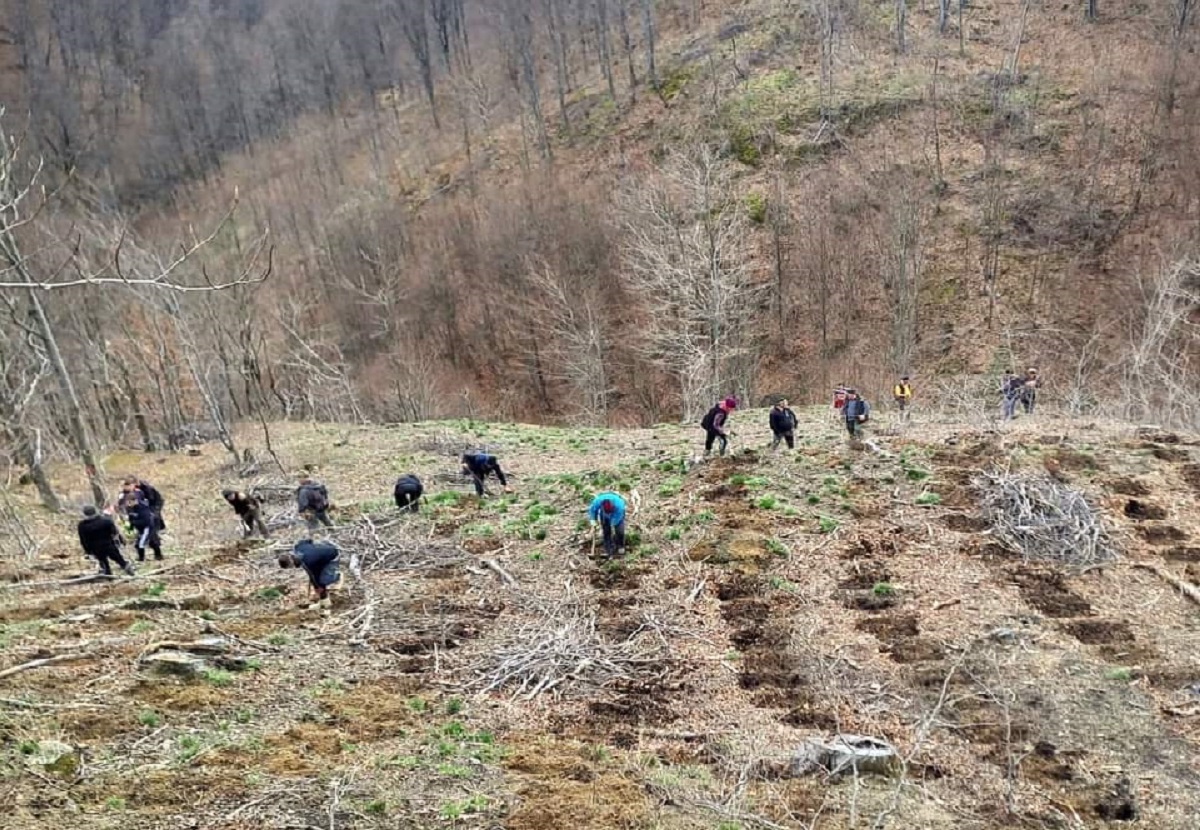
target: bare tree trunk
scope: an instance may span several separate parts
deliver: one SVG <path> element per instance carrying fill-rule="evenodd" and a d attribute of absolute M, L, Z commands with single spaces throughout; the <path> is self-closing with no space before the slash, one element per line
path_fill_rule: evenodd
<path fill-rule="evenodd" d="M 895 0 L 896 22 L 897 49 L 900 54 L 906 53 L 906 28 L 907 6 L 907 0 Z"/>
<path fill-rule="evenodd" d="M 648 82 L 652 88 L 656 89 L 660 86 L 657 74 L 655 50 L 656 46 L 656 34 L 654 16 L 654 0 L 640 0 L 642 15 L 642 25 L 644 44 L 646 55 L 646 74 Z"/>
<path fill-rule="evenodd" d="M 66 414 L 73 442 L 88 478 L 93 497 L 98 505 L 104 504 L 105 492 L 102 473 L 85 424 L 81 406 L 74 384 L 61 353 L 56 336 L 37 291 L 29 290 L 28 297 L 38 337 L 45 349 L 67 410 Z M 5 227 L 0 230 L 0 254 L 19 279 L 30 286 L 36 285 L 36 281 L 29 270 L 11 228 Z"/>

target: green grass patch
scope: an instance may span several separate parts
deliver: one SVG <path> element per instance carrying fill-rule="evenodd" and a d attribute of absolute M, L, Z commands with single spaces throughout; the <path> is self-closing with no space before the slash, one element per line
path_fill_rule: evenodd
<path fill-rule="evenodd" d="M 894 588 L 889 582 L 877 582 L 872 588 L 872 595 L 879 597 L 892 597 L 896 593 Z"/>
<path fill-rule="evenodd" d="M 931 491 L 927 491 L 922 493 L 916 498 L 915 503 L 920 506 L 933 506 L 941 504 L 941 498 L 939 494 Z"/>
<path fill-rule="evenodd" d="M 671 497 L 676 495 L 681 491 L 683 483 L 683 479 L 677 476 L 672 476 L 659 485 L 656 492 L 659 497 Z"/>
<path fill-rule="evenodd" d="M 777 539 L 773 538 L 768 538 L 765 543 L 766 550 L 773 555 L 786 558 L 790 553 L 788 548 L 781 542 Z"/>
<path fill-rule="evenodd" d="M 219 669 L 208 668 L 203 670 L 201 674 L 202 679 L 209 684 L 216 687 L 227 687 L 233 684 L 234 680 L 234 676 L 231 672 Z"/>
<path fill-rule="evenodd" d="M 832 533 L 838 529 L 839 525 L 838 520 L 832 517 L 823 515 L 818 518 L 818 529 L 820 533 L 825 534 Z"/>
<path fill-rule="evenodd" d="M 153 583 L 144 590 L 143 594 L 148 597 L 161 597 L 166 591 L 166 585 L 162 583 Z"/>
<path fill-rule="evenodd" d="M 283 595 L 281 590 L 277 587 L 268 587 L 256 591 L 254 595 L 256 599 L 264 601 L 272 601 L 280 599 Z"/>
<path fill-rule="evenodd" d="M 778 501 L 776 497 L 772 495 L 768 495 L 757 498 L 754 503 L 758 509 L 767 510 L 774 510 L 778 504 Z"/>
<path fill-rule="evenodd" d="M 156 711 L 148 709 L 143 709 L 138 712 L 137 716 L 137 720 L 140 725 L 150 728 L 157 728 L 161 722 L 161 717 Z"/>

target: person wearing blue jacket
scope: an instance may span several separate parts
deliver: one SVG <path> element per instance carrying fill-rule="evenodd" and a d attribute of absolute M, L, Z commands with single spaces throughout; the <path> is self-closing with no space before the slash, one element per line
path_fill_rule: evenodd
<path fill-rule="evenodd" d="M 625 545 L 625 525 L 626 505 L 622 497 L 612 492 L 602 492 L 594 498 L 588 510 L 588 517 L 593 529 L 598 522 L 602 530 L 605 553 L 605 558 L 610 559 L 615 554 L 623 557 Z"/>
<path fill-rule="evenodd" d="M 340 552 L 336 546 L 328 542 L 314 542 L 311 538 L 297 542 L 293 547 L 293 552 L 281 554 L 278 561 L 281 568 L 298 567 L 305 571 L 312 587 L 318 598 L 317 607 L 326 609 L 330 608 L 329 587 L 339 581 L 339 562 Z"/>
<path fill-rule="evenodd" d="M 855 389 L 846 389 L 847 398 L 843 408 L 843 412 L 848 433 L 852 440 L 860 435 L 864 424 L 868 421 L 870 413 L 869 403 L 860 397 Z"/>
<path fill-rule="evenodd" d="M 490 474 L 495 474 L 505 492 L 511 492 L 505 475 L 499 464 L 497 457 L 480 451 L 479 453 L 467 453 L 462 456 L 463 472 L 472 477 L 477 496 L 482 498 L 485 493 L 484 481 Z"/>

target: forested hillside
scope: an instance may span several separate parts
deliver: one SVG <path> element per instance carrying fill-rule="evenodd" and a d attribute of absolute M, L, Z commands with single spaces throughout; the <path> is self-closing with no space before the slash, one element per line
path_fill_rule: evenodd
<path fill-rule="evenodd" d="M 2 418 L 24 462 L 48 451 L 89 455 L 92 445 L 183 443 L 197 421 L 215 436 L 239 418 L 280 417 L 363 421 L 477 415 L 614 424 L 690 419 L 717 394 L 819 400 L 838 381 L 883 391 L 897 372 L 914 374 L 922 402 L 976 413 L 994 404 L 995 379 L 1007 365 L 1041 365 L 1048 401 L 1072 410 L 1174 422 L 1195 421 L 1199 66 L 1192 0 L 1152 0 L 1135 6 L 1002 0 L 969 3 L 845 0 L 499 0 L 325 0 L 300 4 L 271 0 L 5 0 L 0 78 L 11 150 L 6 179 Z"/>

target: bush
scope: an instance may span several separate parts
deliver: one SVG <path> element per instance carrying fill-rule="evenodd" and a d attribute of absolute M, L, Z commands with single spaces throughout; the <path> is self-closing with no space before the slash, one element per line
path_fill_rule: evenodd
<path fill-rule="evenodd" d="M 766 199 L 760 194 L 756 193 L 749 193 L 745 198 L 746 206 L 748 217 L 752 223 L 759 225 L 765 224 L 768 208 Z"/>
<path fill-rule="evenodd" d="M 160 723 L 160 717 L 157 712 L 148 709 L 144 709 L 138 712 L 137 719 L 139 724 L 151 728 L 156 728 Z"/>
<path fill-rule="evenodd" d="M 890 597 L 895 595 L 894 587 L 889 582 L 878 582 L 873 586 L 872 591 L 873 595 L 880 597 Z"/>

